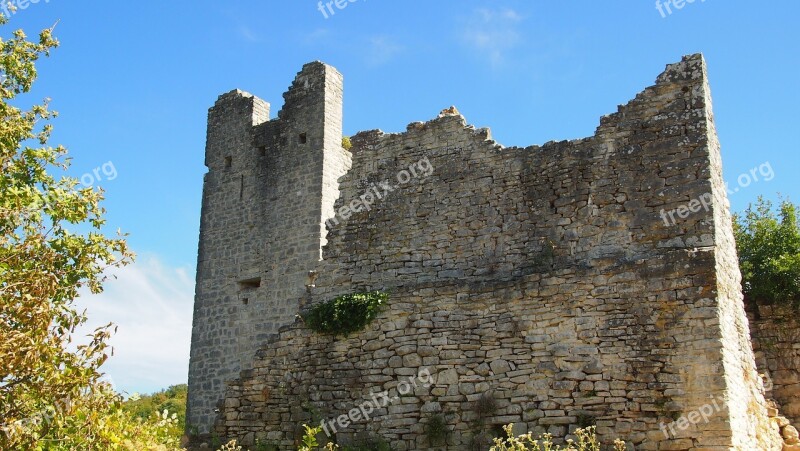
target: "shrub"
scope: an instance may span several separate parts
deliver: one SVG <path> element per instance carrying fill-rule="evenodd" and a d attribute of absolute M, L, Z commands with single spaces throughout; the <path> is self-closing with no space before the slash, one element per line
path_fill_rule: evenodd
<path fill-rule="evenodd" d="M 352 144 L 350 138 L 346 136 L 342 138 L 342 146 L 345 150 L 349 150 L 352 148 Z"/>
<path fill-rule="evenodd" d="M 237 445 L 237 441 L 233 440 L 220 447 L 218 451 L 242 451 L 242 447 Z"/>
<path fill-rule="evenodd" d="M 320 426 L 313 428 L 304 424 L 305 433 L 302 438 L 301 445 L 298 449 L 300 451 L 315 451 L 319 445 L 316 438 L 322 431 L 322 427 Z M 323 449 L 329 451 L 337 450 L 341 448 L 337 447 L 339 446 L 329 442 Z"/>
<path fill-rule="evenodd" d="M 362 330 L 378 315 L 381 309 L 388 299 L 388 294 L 380 291 L 343 295 L 317 305 L 301 315 L 307 326 L 316 332 L 334 335 L 345 335 Z"/>
<path fill-rule="evenodd" d="M 530 433 L 514 437 L 512 424 L 503 427 L 507 435 L 506 439 L 495 438 L 491 451 L 600 451 L 600 444 L 596 436 L 595 427 L 583 429 L 578 429 L 574 432 L 578 440 L 577 442 L 571 439 L 567 440 L 567 447 L 557 446 L 554 447 L 551 434 L 545 434 L 535 439 Z M 614 441 L 614 451 L 625 451 L 626 447 L 625 443 L 618 439 Z"/>

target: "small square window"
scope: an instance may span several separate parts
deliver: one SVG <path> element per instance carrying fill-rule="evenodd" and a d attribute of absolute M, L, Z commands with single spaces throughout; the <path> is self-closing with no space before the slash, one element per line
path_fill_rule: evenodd
<path fill-rule="evenodd" d="M 239 288 L 242 290 L 247 290 L 256 289 L 261 286 L 261 278 L 253 278 L 251 279 L 242 280 L 238 282 Z"/>
<path fill-rule="evenodd" d="M 307 134 L 305 133 L 301 133 L 299 136 L 299 143 L 302 144 L 306 144 L 307 142 Z"/>
<path fill-rule="evenodd" d="M 231 156 L 227 156 L 224 158 L 224 162 L 225 168 L 231 168 L 232 164 L 232 158 Z"/>

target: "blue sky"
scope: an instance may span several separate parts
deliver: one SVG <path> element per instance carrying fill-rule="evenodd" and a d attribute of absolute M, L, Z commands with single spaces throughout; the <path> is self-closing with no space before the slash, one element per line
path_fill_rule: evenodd
<path fill-rule="evenodd" d="M 102 296 L 82 298 L 96 324 L 112 320 L 121 326 L 113 341 L 117 352 L 106 368 L 119 390 L 147 392 L 186 380 L 202 180 L 206 113 L 219 94 L 238 87 L 271 102 L 273 117 L 281 107 L 282 95 L 303 63 L 318 59 L 337 67 L 345 76 L 345 134 L 373 128 L 401 132 L 409 122 L 431 119 L 446 106 L 456 105 L 472 125 L 492 127 L 494 138 L 506 145 L 526 145 L 591 136 L 602 115 L 610 113 L 654 81 L 665 65 L 691 53 L 703 52 L 708 62 L 726 178 L 735 187 L 738 175 L 768 163 L 775 173 L 771 180 L 759 180 L 730 196 L 733 209 L 740 212 L 761 193 L 773 199 L 778 191 L 798 202 L 800 190 L 797 131 L 800 96 L 798 92 L 800 3 L 788 0 L 763 3 L 729 0 L 697 0 L 661 14 L 653 1 L 419 1 L 357 0 L 325 18 L 315 1 L 184 1 L 90 2 L 82 0 L 42 0 L 16 12 L 2 34 L 21 27 L 31 36 L 54 23 L 62 46 L 39 65 L 40 79 L 27 102 L 49 97 L 58 112 L 53 142 L 67 145 L 74 159 L 70 174 L 105 187 L 110 231 L 118 227 L 131 234 L 129 242 L 140 257 L 136 264 L 119 272 Z"/>

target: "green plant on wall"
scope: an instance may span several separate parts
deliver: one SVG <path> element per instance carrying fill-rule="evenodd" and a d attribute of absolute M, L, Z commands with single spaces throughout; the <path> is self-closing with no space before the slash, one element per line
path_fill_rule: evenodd
<path fill-rule="evenodd" d="M 486 449 L 486 445 L 491 442 L 491 437 L 498 434 L 487 430 L 487 420 L 496 414 L 499 406 L 496 400 L 491 392 L 485 392 L 472 404 L 472 409 L 476 416 L 474 423 L 472 425 L 472 432 L 473 436 L 471 442 L 470 449 Z M 498 432 L 502 434 L 502 430 Z"/>
<path fill-rule="evenodd" d="M 576 425 L 580 428 L 585 429 L 596 425 L 596 418 L 592 415 L 588 413 L 578 413 L 576 416 Z"/>
<path fill-rule="evenodd" d="M 357 293 L 339 296 L 333 299 L 316 305 L 301 315 L 306 325 L 311 329 L 319 333 L 337 336 L 344 335 L 363 330 L 379 313 L 388 300 L 388 293 L 380 291 Z"/>
<path fill-rule="evenodd" d="M 430 445 L 433 446 L 439 446 L 445 443 L 450 433 L 445 417 L 439 414 L 435 414 L 430 417 L 425 425 L 424 431 Z"/>
<path fill-rule="evenodd" d="M 498 409 L 498 404 L 491 392 L 488 392 L 483 394 L 474 402 L 473 409 L 481 421 L 485 420 L 485 419 L 494 415 Z"/>
<path fill-rule="evenodd" d="M 345 150 L 349 150 L 352 148 L 352 144 L 350 138 L 346 136 L 345 135 L 342 139 L 342 146 Z"/>
<path fill-rule="evenodd" d="M 543 270 L 551 267 L 554 261 L 556 244 L 549 238 L 541 238 L 541 245 L 542 247 L 540 253 L 536 255 L 532 258 L 532 262 L 535 268 Z"/>

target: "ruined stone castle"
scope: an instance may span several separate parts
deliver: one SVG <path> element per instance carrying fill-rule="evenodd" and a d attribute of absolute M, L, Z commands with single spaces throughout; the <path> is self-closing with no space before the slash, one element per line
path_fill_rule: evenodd
<path fill-rule="evenodd" d="M 487 440 L 501 425 L 514 424 L 514 432 L 550 433 L 561 439 L 580 426 L 594 425 L 605 444 L 618 437 L 637 450 L 796 450 L 796 433 L 769 398 L 792 398 L 800 382 L 790 370 L 782 383 L 765 387 L 757 364 L 744 305 L 705 62 L 696 54 L 668 66 L 653 85 L 603 119 L 592 137 L 528 147 L 504 147 L 493 140 L 489 129 L 473 127 L 453 108 L 430 121 L 411 123 L 402 134 L 369 130 L 353 135 L 350 151 L 342 145 L 343 78 L 333 67 L 317 62 L 304 65 L 287 92 L 277 117 L 270 119 L 270 104 L 239 89 L 220 96 L 209 112 L 190 372 L 187 424 L 201 434 L 237 439 L 247 447 L 258 443 L 294 450 L 303 423 L 324 425 L 335 441 L 384 440 L 394 449 L 488 449 Z M 337 338 L 309 330 L 297 313 L 339 295 L 377 290 L 391 293 L 386 307 L 364 331 Z M 763 366 L 781 366 L 764 345 L 758 349 Z M 792 354 L 792 338 L 761 334 Z M 668 224 L 663 212 L 678 212 Z M 430 434 L 435 421 L 444 432 Z"/>

